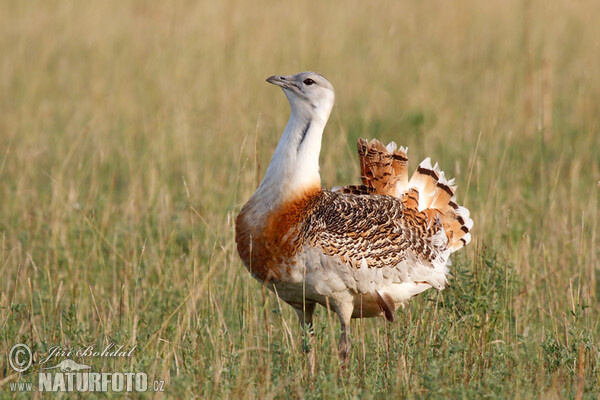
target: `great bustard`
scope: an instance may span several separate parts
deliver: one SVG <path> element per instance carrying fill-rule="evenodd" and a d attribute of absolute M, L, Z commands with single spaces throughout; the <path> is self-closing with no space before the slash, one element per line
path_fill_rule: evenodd
<path fill-rule="evenodd" d="M 250 273 L 293 307 L 307 332 L 312 332 L 312 320 L 315 304 L 331 307 L 337 314 L 341 323 L 339 354 L 344 366 L 348 361 L 350 348 L 349 331 L 351 318 L 384 316 L 391 322 L 397 307 L 411 298 L 429 288 L 443 289 L 447 282 L 449 255 L 468 243 L 473 223 L 466 208 L 457 205 L 454 199 L 454 181 L 446 179 L 437 164 L 432 167 L 428 158 L 422 162 L 409 180 L 407 173 L 407 152 L 393 142 L 386 146 L 375 140 L 368 142 L 360 138 L 358 148 L 363 185 L 340 187 L 329 190 L 321 188 L 318 162 L 323 131 L 334 103 L 334 88 L 324 77 L 311 71 L 295 75 L 269 77 L 266 81 L 282 88 L 291 106 L 291 115 L 260 186 L 242 209 L 236 221 L 236 239 L 238 252 Z M 308 358 L 314 368 L 314 351 Z"/>

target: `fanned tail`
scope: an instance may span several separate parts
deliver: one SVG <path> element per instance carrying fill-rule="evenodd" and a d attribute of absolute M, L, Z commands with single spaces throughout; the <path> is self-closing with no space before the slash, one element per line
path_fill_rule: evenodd
<path fill-rule="evenodd" d="M 375 139 L 369 142 L 361 138 L 358 141 L 358 149 L 361 171 L 361 178 L 364 185 L 375 189 L 375 194 L 391 195 L 397 197 L 400 193 L 398 188 L 406 188 L 408 183 L 407 170 L 407 164 L 408 160 L 406 150 L 403 146 L 398 149 L 396 144 L 392 141 L 387 147 Z"/>
<path fill-rule="evenodd" d="M 456 251 L 470 242 L 471 238 L 470 231 L 473 225 L 468 209 L 457 204 L 455 198 L 456 186 L 453 179 L 447 180 L 437 163 L 432 166 L 430 158 L 426 158 L 418 167 L 408 181 L 408 166 L 407 149 L 403 147 L 398 148 L 396 143 L 392 142 L 386 146 L 374 139 L 369 142 L 361 138 L 358 141 L 358 151 L 361 169 L 361 176 L 363 184 L 361 194 L 376 194 L 391 195 L 399 198 L 406 208 L 426 219 L 428 226 L 434 225 L 438 217 L 448 240 L 448 247 L 449 253 Z M 359 192 L 356 190 L 347 192 Z"/>

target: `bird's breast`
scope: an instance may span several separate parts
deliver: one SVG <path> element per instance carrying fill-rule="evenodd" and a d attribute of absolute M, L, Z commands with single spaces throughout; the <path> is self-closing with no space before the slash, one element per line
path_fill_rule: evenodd
<path fill-rule="evenodd" d="M 260 196 L 254 196 L 242 209 L 236 220 L 236 240 L 238 252 L 247 268 L 255 278 L 262 282 L 274 282 L 285 281 L 290 278 L 297 259 L 297 255 L 304 243 L 304 227 L 310 214 L 322 196 L 322 192 L 320 186 L 306 191 L 269 209 L 265 209 L 260 200 Z"/>

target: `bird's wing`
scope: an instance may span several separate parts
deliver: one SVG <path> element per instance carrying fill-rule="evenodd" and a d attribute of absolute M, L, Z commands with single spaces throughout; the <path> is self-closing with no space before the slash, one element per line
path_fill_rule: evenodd
<path fill-rule="evenodd" d="M 359 268 L 389 268 L 399 275 L 398 281 L 405 281 L 401 276 L 409 272 L 402 270 L 417 265 L 433 269 L 440 266 L 444 269 L 439 272 L 445 273 L 445 263 L 449 254 L 448 241 L 439 217 L 422 212 L 417 212 L 416 208 L 407 208 L 398 198 L 382 195 L 365 196 L 324 191 L 323 199 L 312 211 L 303 228 L 306 239 L 311 246 L 321 249 L 324 254 L 338 258 L 344 263 Z"/>
<path fill-rule="evenodd" d="M 432 167 L 429 157 L 423 161 L 409 179 L 408 174 L 408 167 L 407 148 L 398 146 L 393 141 L 386 146 L 375 139 L 370 141 L 360 138 L 357 145 L 363 185 L 355 186 L 335 187 L 333 191 L 339 193 L 361 195 L 389 195 L 399 198 L 408 215 L 424 215 L 428 217 L 428 223 L 432 222 L 437 215 L 440 219 L 449 243 L 448 247 L 454 252 L 470 242 L 471 237 L 470 233 L 473 223 L 466 208 L 459 206 L 456 202 L 454 194 L 456 189 L 453 179 L 446 179 L 444 173 L 439 167 L 437 163 Z"/>
<path fill-rule="evenodd" d="M 363 185 L 334 188 L 332 192 L 324 191 L 324 200 L 313 211 L 304 228 L 311 232 L 307 237 L 312 245 L 327 255 L 336 257 L 343 263 L 364 271 L 380 270 L 394 282 L 422 282 L 441 289 L 446 283 L 447 264 L 450 254 L 468 243 L 473 222 L 467 209 L 456 204 L 454 194 L 456 188 L 452 179 L 448 181 L 436 163 L 433 167 L 429 158 L 423 160 L 409 180 L 407 149 L 392 142 L 386 146 L 374 139 L 369 142 L 359 138 L 358 151 Z"/>

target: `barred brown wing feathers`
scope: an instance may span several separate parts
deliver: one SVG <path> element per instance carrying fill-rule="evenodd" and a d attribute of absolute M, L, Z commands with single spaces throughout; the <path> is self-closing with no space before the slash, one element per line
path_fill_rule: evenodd
<path fill-rule="evenodd" d="M 445 248 L 445 244 L 435 246 L 431 238 L 442 228 L 440 224 L 432 224 L 428 226 L 424 215 L 407 211 L 399 200 L 390 196 L 361 196 L 324 191 L 324 198 L 322 203 L 315 207 L 305 225 L 305 236 L 310 245 L 320 248 L 327 255 L 339 257 L 342 262 L 351 264 L 358 269 L 364 260 L 369 268 L 378 268 L 386 266 L 395 267 L 407 258 L 409 252 L 424 263 L 432 263 Z"/>

